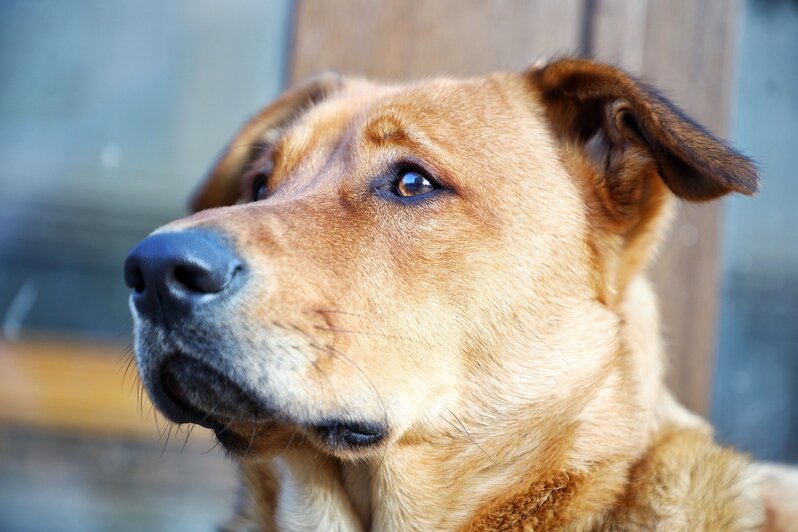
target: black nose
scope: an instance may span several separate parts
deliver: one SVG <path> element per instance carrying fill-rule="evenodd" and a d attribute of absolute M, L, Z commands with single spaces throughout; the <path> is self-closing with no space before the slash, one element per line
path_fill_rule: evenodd
<path fill-rule="evenodd" d="M 198 311 L 231 295 L 240 285 L 245 272 L 243 263 L 225 241 L 215 232 L 200 230 L 189 230 L 152 235 L 141 242 L 131 251 L 125 262 L 124 269 L 125 282 L 132 290 L 132 300 L 139 313 L 152 319 L 166 318 L 170 320 L 190 312 Z"/>

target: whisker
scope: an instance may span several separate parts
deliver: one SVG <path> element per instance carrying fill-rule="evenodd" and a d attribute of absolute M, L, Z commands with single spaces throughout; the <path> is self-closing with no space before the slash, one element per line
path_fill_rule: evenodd
<path fill-rule="evenodd" d="M 262 427 L 259 429 L 257 425 L 253 423 L 252 428 L 252 434 L 247 448 L 243 454 L 244 456 L 248 456 L 251 450 L 254 443 L 256 437 L 271 429 L 276 425 L 277 421 L 273 421 L 264 427 Z"/>
<path fill-rule="evenodd" d="M 340 314 L 353 316 L 362 318 L 366 319 L 370 319 L 370 317 L 362 314 L 346 311 L 335 309 L 318 309 L 313 312 L 321 314 Z"/>
<path fill-rule="evenodd" d="M 339 355 L 357 370 L 359 374 L 371 388 L 377 398 L 383 412 L 383 421 L 387 426 L 387 410 L 380 394 L 376 387 L 365 372 L 345 353 L 330 346 L 323 346 L 319 347 L 316 343 L 312 344 L 309 344 L 310 347 Z"/>
<path fill-rule="evenodd" d="M 206 451 L 201 454 L 204 455 L 205 455 L 213 451 L 218 447 L 220 446 L 220 443 L 218 439 L 213 440 L 211 441 L 215 441 L 215 442 L 211 448 Z"/>
<path fill-rule="evenodd" d="M 388 425 L 388 419 L 387 410 L 383 399 L 376 387 L 368 376 L 346 353 L 328 346 L 323 346 L 326 350 L 337 354 L 340 356 L 356 369 L 364 380 L 371 388 L 377 399 L 383 414 L 383 425 L 387 427 Z M 379 463 L 374 469 L 367 482 L 371 482 L 383 466 L 387 455 L 387 447 L 383 452 Z M 319 348 L 318 347 L 311 344 L 311 347 Z"/>
<path fill-rule="evenodd" d="M 252 433 L 247 447 L 244 453 L 243 452 L 244 456 L 248 456 L 254 442 L 256 434 L 257 427 L 256 429 L 256 427 L 253 423 L 252 429 Z"/>
<path fill-rule="evenodd" d="M 316 370 L 326 381 L 332 388 L 332 384 L 327 373 L 322 370 L 318 363 L 302 350 L 298 348 L 294 348 L 293 350 L 300 353 Z M 324 381 L 321 381 L 322 391 L 322 395 L 326 397 L 326 389 L 324 386 Z M 289 353 L 289 350 L 283 346 L 278 346 L 284 353 Z M 304 332 L 297 328 L 291 327 L 300 332 Z"/>
<path fill-rule="evenodd" d="M 129 344 L 124 350 L 122 354 L 114 365 L 114 369 L 120 368 L 127 361 L 128 365 L 130 363 L 130 359 L 134 357 L 133 346 Z"/>
<path fill-rule="evenodd" d="M 235 418 L 231 418 L 228 422 L 219 432 L 219 434 L 222 434 L 229 430 L 233 423 L 234 423 L 238 420 Z"/>
<path fill-rule="evenodd" d="M 372 473 L 369 477 L 365 485 L 368 486 L 373 480 L 379 472 L 381 468 L 382 468 L 387 457 L 388 449 L 386 448 L 382 451 L 382 455 L 379 463 L 374 469 Z"/>
<path fill-rule="evenodd" d="M 297 432 L 296 428 L 292 433 L 291 437 L 289 439 L 288 443 L 284 449 L 276 456 L 281 458 L 283 454 L 288 450 L 292 443 Z"/>
<path fill-rule="evenodd" d="M 406 341 L 413 341 L 408 338 L 403 336 L 395 335 L 373 331 L 362 331 L 347 329 L 343 329 L 332 327 L 314 326 L 315 329 L 319 330 L 339 333 L 352 334 L 357 334 L 371 336 L 377 336 L 386 338 L 399 339 Z"/>
<path fill-rule="evenodd" d="M 141 420 L 143 423 L 144 419 L 144 386 L 140 379 L 137 379 L 138 383 L 137 390 L 137 397 L 140 415 Z"/>
<path fill-rule="evenodd" d="M 551 352 L 555 354 L 558 358 L 560 360 L 567 366 L 570 371 L 574 369 L 566 357 L 564 357 L 557 351 L 553 348 L 545 341 L 535 331 L 530 329 L 529 332 L 541 343 Z"/>
<path fill-rule="evenodd" d="M 134 380 L 132 381 L 131 382 L 128 391 L 128 397 L 132 395 L 134 391 L 137 387 L 137 382 L 138 381 Z M 122 384 L 124 387 L 124 382 Z"/>
<path fill-rule="evenodd" d="M 201 418 L 200 423 L 208 420 L 213 416 L 215 415 L 216 411 L 216 409 L 219 405 L 219 403 L 221 399 L 219 398 L 214 404 L 210 411 L 208 412 Z"/>
<path fill-rule="evenodd" d="M 161 452 L 161 457 L 163 457 L 168 446 L 174 425 L 170 425 L 168 429 L 165 442 L 163 448 Z"/>
<path fill-rule="evenodd" d="M 186 437 L 184 442 L 179 452 L 182 456 L 182 453 L 186 447 L 190 437 L 196 425 L 192 424 L 191 424 L 187 430 L 186 433 Z"/>
<path fill-rule="evenodd" d="M 128 378 L 131 368 L 134 367 L 135 360 L 135 356 L 129 356 L 128 362 L 126 363 L 124 371 L 123 376 L 122 382 L 124 383 L 127 378 Z M 138 373 L 135 373 L 136 377 L 138 377 Z"/>
<path fill-rule="evenodd" d="M 151 404 L 148 414 L 148 418 L 150 413 L 152 413 L 159 436 L 159 439 L 163 437 L 158 420 L 158 418 L 157 413 L 154 412 L 154 408 Z"/>
<path fill-rule="evenodd" d="M 499 465 L 494 458 L 487 453 L 480 445 L 476 443 L 470 435 L 462 422 L 456 414 L 447 408 L 450 414 L 455 418 L 462 428 L 462 431 L 450 421 L 444 418 L 450 425 L 460 432 L 488 458 L 494 465 L 498 467 Z"/>

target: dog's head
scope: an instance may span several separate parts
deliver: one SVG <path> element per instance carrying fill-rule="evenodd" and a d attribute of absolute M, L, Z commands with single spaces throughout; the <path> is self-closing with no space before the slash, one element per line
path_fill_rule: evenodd
<path fill-rule="evenodd" d="M 157 407 L 173 420 L 211 426 L 230 449 L 260 448 L 297 434 L 325 451 L 341 457 L 359 456 L 389 444 L 433 438 L 462 415 L 479 424 L 509 423 L 519 411 L 556 416 L 618 357 L 618 307 L 661 233 L 670 197 L 702 202 L 732 191 L 753 194 L 758 180 L 752 164 L 689 120 L 656 92 L 612 67 L 567 58 L 523 73 L 504 73 L 467 81 L 439 80 L 401 86 L 386 86 L 326 74 L 288 92 L 249 121 L 227 149 L 191 202 L 196 214 L 161 228 L 135 248 L 124 266 L 135 320 L 136 356 L 143 381 Z"/>

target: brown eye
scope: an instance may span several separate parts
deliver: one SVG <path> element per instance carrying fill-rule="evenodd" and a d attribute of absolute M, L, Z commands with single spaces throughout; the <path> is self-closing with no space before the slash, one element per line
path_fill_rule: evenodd
<path fill-rule="evenodd" d="M 409 170 L 402 173 L 394 185 L 396 194 L 403 197 L 409 197 L 418 196 L 429 193 L 437 188 L 433 183 L 422 174 L 415 171 Z"/>

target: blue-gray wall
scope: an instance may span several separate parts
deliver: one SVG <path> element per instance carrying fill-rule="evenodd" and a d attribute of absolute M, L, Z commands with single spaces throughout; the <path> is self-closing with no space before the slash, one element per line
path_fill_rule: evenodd
<path fill-rule="evenodd" d="M 130 326 L 120 266 L 130 246 L 162 223 L 183 215 L 186 198 L 219 151 L 246 117 L 274 97 L 283 85 L 291 23 L 290 0 L 149 0 L 123 1 L 3 0 L 0 4 L 0 260 L 0 335 L 10 339 L 43 332 L 128 337 Z"/>
<path fill-rule="evenodd" d="M 732 134 L 733 142 L 760 163 L 764 188 L 758 198 L 733 198 L 726 202 L 723 236 L 722 300 L 712 416 L 720 438 L 762 458 L 798 462 L 798 162 L 798 0 L 747 0 L 741 22 L 740 58 Z"/>

